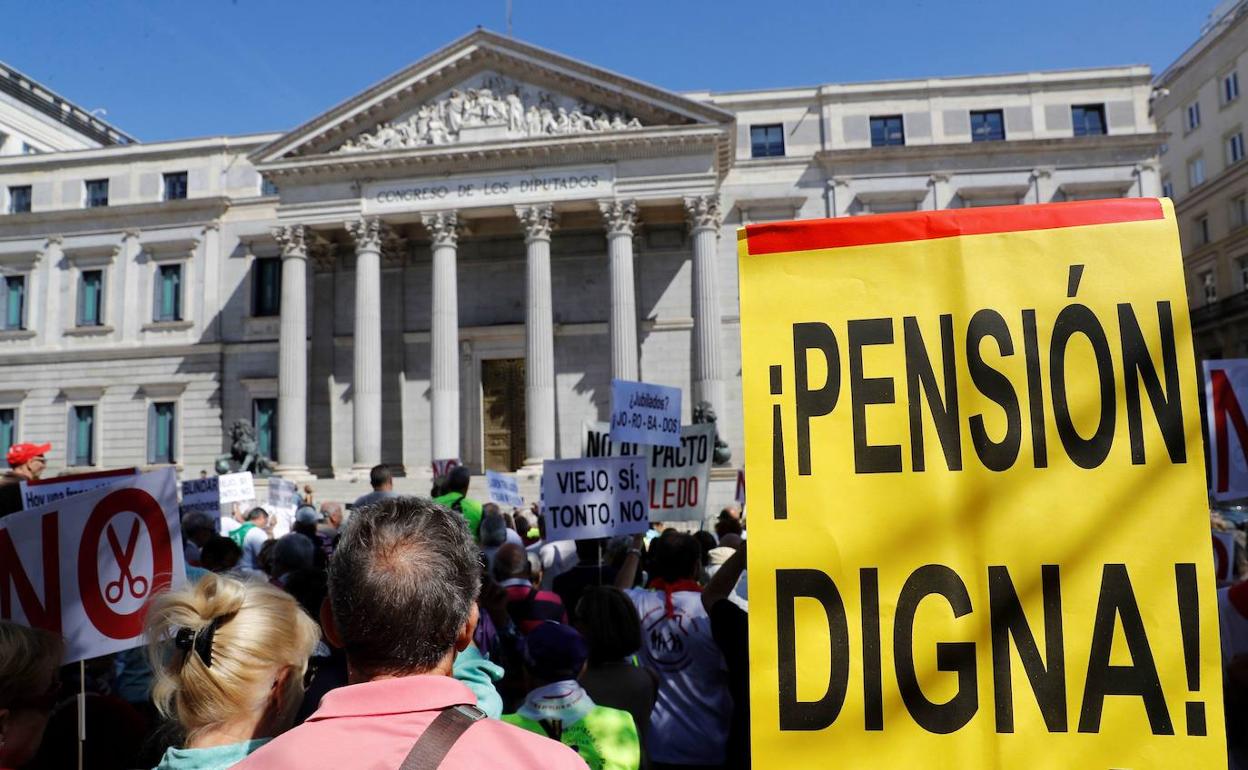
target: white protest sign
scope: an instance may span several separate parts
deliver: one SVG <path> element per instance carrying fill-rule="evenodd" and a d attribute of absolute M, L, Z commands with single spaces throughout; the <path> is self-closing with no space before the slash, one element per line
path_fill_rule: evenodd
<path fill-rule="evenodd" d="M 1227 500 L 1248 496 L 1248 420 L 1243 407 L 1248 406 L 1248 358 L 1204 361 L 1205 392 L 1208 417 L 1208 444 L 1210 452 L 1212 495 L 1216 500 Z"/>
<path fill-rule="evenodd" d="M 272 534 L 274 538 L 279 538 L 291 531 L 293 525 L 296 508 L 297 485 L 293 482 L 276 476 L 271 476 L 268 480 L 268 504 L 267 508 L 274 519 Z"/>
<path fill-rule="evenodd" d="M 250 472 L 239 472 L 218 476 L 219 504 L 227 505 L 239 502 L 253 502 L 256 498 L 253 476 Z"/>
<path fill-rule="evenodd" d="M 16 513 L 0 520 L 0 619 L 44 629 L 62 635 L 66 641 L 64 664 L 140 646 L 145 606 L 154 594 L 185 581 L 185 574 L 174 469 L 167 469 L 128 477 L 107 488 L 81 493 L 44 507 Z"/>
<path fill-rule="evenodd" d="M 647 459 L 649 517 L 654 521 L 700 521 L 705 518 L 706 499 L 713 456 L 715 426 L 709 423 L 683 426 L 679 445 L 675 447 L 639 445 L 632 443 L 617 443 L 611 439 L 607 423 L 590 424 L 586 423 L 582 453 L 584 457 L 643 456 Z"/>
<path fill-rule="evenodd" d="M 218 477 L 212 476 L 182 482 L 181 489 L 182 493 L 181 508 L 182 512 L 186 513 L 195 511 L 218 515 L 220 507 Z"/>
<path fill-rule="evenodd" d="M 1234 579 L 1235 557 L 1235 537 L 1233 532 L 1212 530 L 1212 543 L 1214 554 L 1214 563 L 1216 579 L 1219 586 L 1228 584 Z"/>
<path fill-rule="evenodd" d="M 68 475 L 52 478 L 24 481 L 20 482 L 22 496 L 23 510 L 28 510 L 50 504 L 71 496 L 113 485 L 124 478 L 138 474 L 137 468 L 131 468 Z"/>
<path fill-rule="evenodd" d="M 451 470 L 459 464 L 459 459 L 437 459 L 430 461 L 434 479 L 442 478 L 449 474 Z"/>
<path fill-rule="evenodd" d="M 612 405 L 610 425 L 610 435 L 613 441 L 665 446 L 679 446 L 681 435 L 681 391 L 677 388 L 647 383 L 615 379 L 612 382 Z"/>
<path fill-rule="evenodd" d="M 545 460 L 543 467 L 542 488 L 542 506 L 548 541 L 584 539 L 642 533 L 649 529 L 646 501 L 646 459 L 638 457 L 604 458 Z"/>
<path fill-rule="evenodd" d="M 486 474 L 489 500 L 505 506 L 519 507 L 524 504 L 524 500 L 520 493 L 518 479 L 513 475 L 487 470 Z"/>

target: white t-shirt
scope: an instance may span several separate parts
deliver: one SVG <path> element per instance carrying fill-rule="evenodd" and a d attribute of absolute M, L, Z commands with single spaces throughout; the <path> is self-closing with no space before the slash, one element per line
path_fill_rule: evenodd
<path fill-rule="evenodd" d="M 261 550 L 269 539 L 268 533 L 263 529 L 254 525 L 245 535 L 242 550 L 242 556 L 239 563 L 240 568 L 253 572 L 261 571 L 258 565 L 258 557 Z"/>
<path fill-rule="evenodd" d="M 627 593 L 641 617 L 643 662 L 660 674 L 660 685 L 646 740 L 647 748 L 652 761 L 673 764 L 718 765 L 724 762 L 732 706 L 725 661 L 712 636 L 710 622 L 698 592 L 680 591 L 672 593 L 674 617 L 666 617 L 665 593 L 631 588 Z"/>
<path fill-rule="evenodd" d="M 240 527 L 242 524 L 231 516 L 222 516 L 219 520 L 219 534 L 223 536 L 228 536 L 230 532 L 234 531 Z"/>
<path fill-rule="evenodd" d="M 538 549 L 538 555 L 541 561 L 543 572 L 540 590 L 553 591 L 553 582 L 556 577 L 574 567 L 578 562 L 575 541 L 571 540 L 545 542 Z"/>

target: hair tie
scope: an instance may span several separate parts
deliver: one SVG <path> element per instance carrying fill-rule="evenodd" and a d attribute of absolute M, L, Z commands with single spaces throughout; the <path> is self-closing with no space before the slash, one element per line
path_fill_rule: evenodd
<path fill-rule="evenodd" d="M 194 650 L 205 666 L 211 669 L 212 661 L 212 649 L 214 636 L 220 619 L 215 618 L 198 632 L 188 627 L 179 628 L 175 635 L 174 642 L 176 648 L 188 653 Z"/>

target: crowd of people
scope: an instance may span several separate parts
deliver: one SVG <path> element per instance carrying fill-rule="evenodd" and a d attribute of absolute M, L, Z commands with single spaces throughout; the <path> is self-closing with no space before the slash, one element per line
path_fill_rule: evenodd
<path fill-rule="evenodd" d="M 506 511 L 470 497 L 468 470 L 454 467 L 425 498 L 396 496 L 389 468 L 377 466 L 370 475 L 373 491 L 347 506 L 327 501 L 314 508 L 307 489 L 288 533 L 274 539 L 272 519 L 263 507 L 236 508 L 220 518 L 193 511 L 182 516 L 188 581 L 152 599 L 145 616 L 146 648 L 122 653 L 60 670 L 62 641 L 53 634 L 0 622 L 0 769 L 73 767 L 78 749 L 76 695 L 84 682 L 85 767 L 178 770 L 217 768 L 591 768 L 598 770 L 749 767 L 746 551 L 741 513 L 734 505 L 721 512 L 713 533 L 656 528 L 643 536 L 570 542 L 548 541 L 536 506 Z"/>

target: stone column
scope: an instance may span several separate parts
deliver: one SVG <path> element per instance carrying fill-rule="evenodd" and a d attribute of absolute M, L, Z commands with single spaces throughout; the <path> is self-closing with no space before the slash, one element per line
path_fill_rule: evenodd
<path fill-rule="evenodd" d="M 614 379 L 638 380 L 638 361 L 637 326 L 634 275 L 633 235 L 637 220 L 637 204 L 631 201 L 603 201 L 599 203 L 607 231 L 610 286 L 610 316 L 611 374 Z"/>
<path fill-rule="evenodd" d="M 516 212 L 525 229 L 527 271 L 526 312 L 526 465 L 537 465 L 546 459 L 554 459 L 556 452 L 553 311 L 550 264 L 550 243 L 555 217 L 552 204 L 516 207 Z"/>
<path fill-rule="evenodd" d="M 422 221 L 432 239 L 431 391 L 431 460 L 460 459 L 458 329 L 457 279 L 457 254 L 458 222 L 456 212 L 437 212 L 424 215 Z"/>
<path fill-rule="evenodd" d="M 378 217 L 363 217 L 345 224 L 356 245 L 355 304 L 353 350 L 353 472 L 362 475 L 381 461 L 381 320 L 380 255 L 383 225 Z"/>
<path fill-rule="evenodd" d="M 307 251 L 305 226 L 297 224 L 274 228 L 273 233 L 281 248 L 282 259 L 279 336 L 277 450 L 278 472 L 285 476 L 307 475 L 306 451 L 307 403 L 307 288 L 306 281 Z"/>
<path fill-rule="evenodd" d="M 724 415 L 724 389 L 721 347 L 721 317 L 717 273 L 717 249 L 720 225 L 723 221 L 718 194 L 685 198 L 685 203 L 693 244 L 693 388 L 691 408 L 701 401 L 708 401 L 718 415 Z"/>

